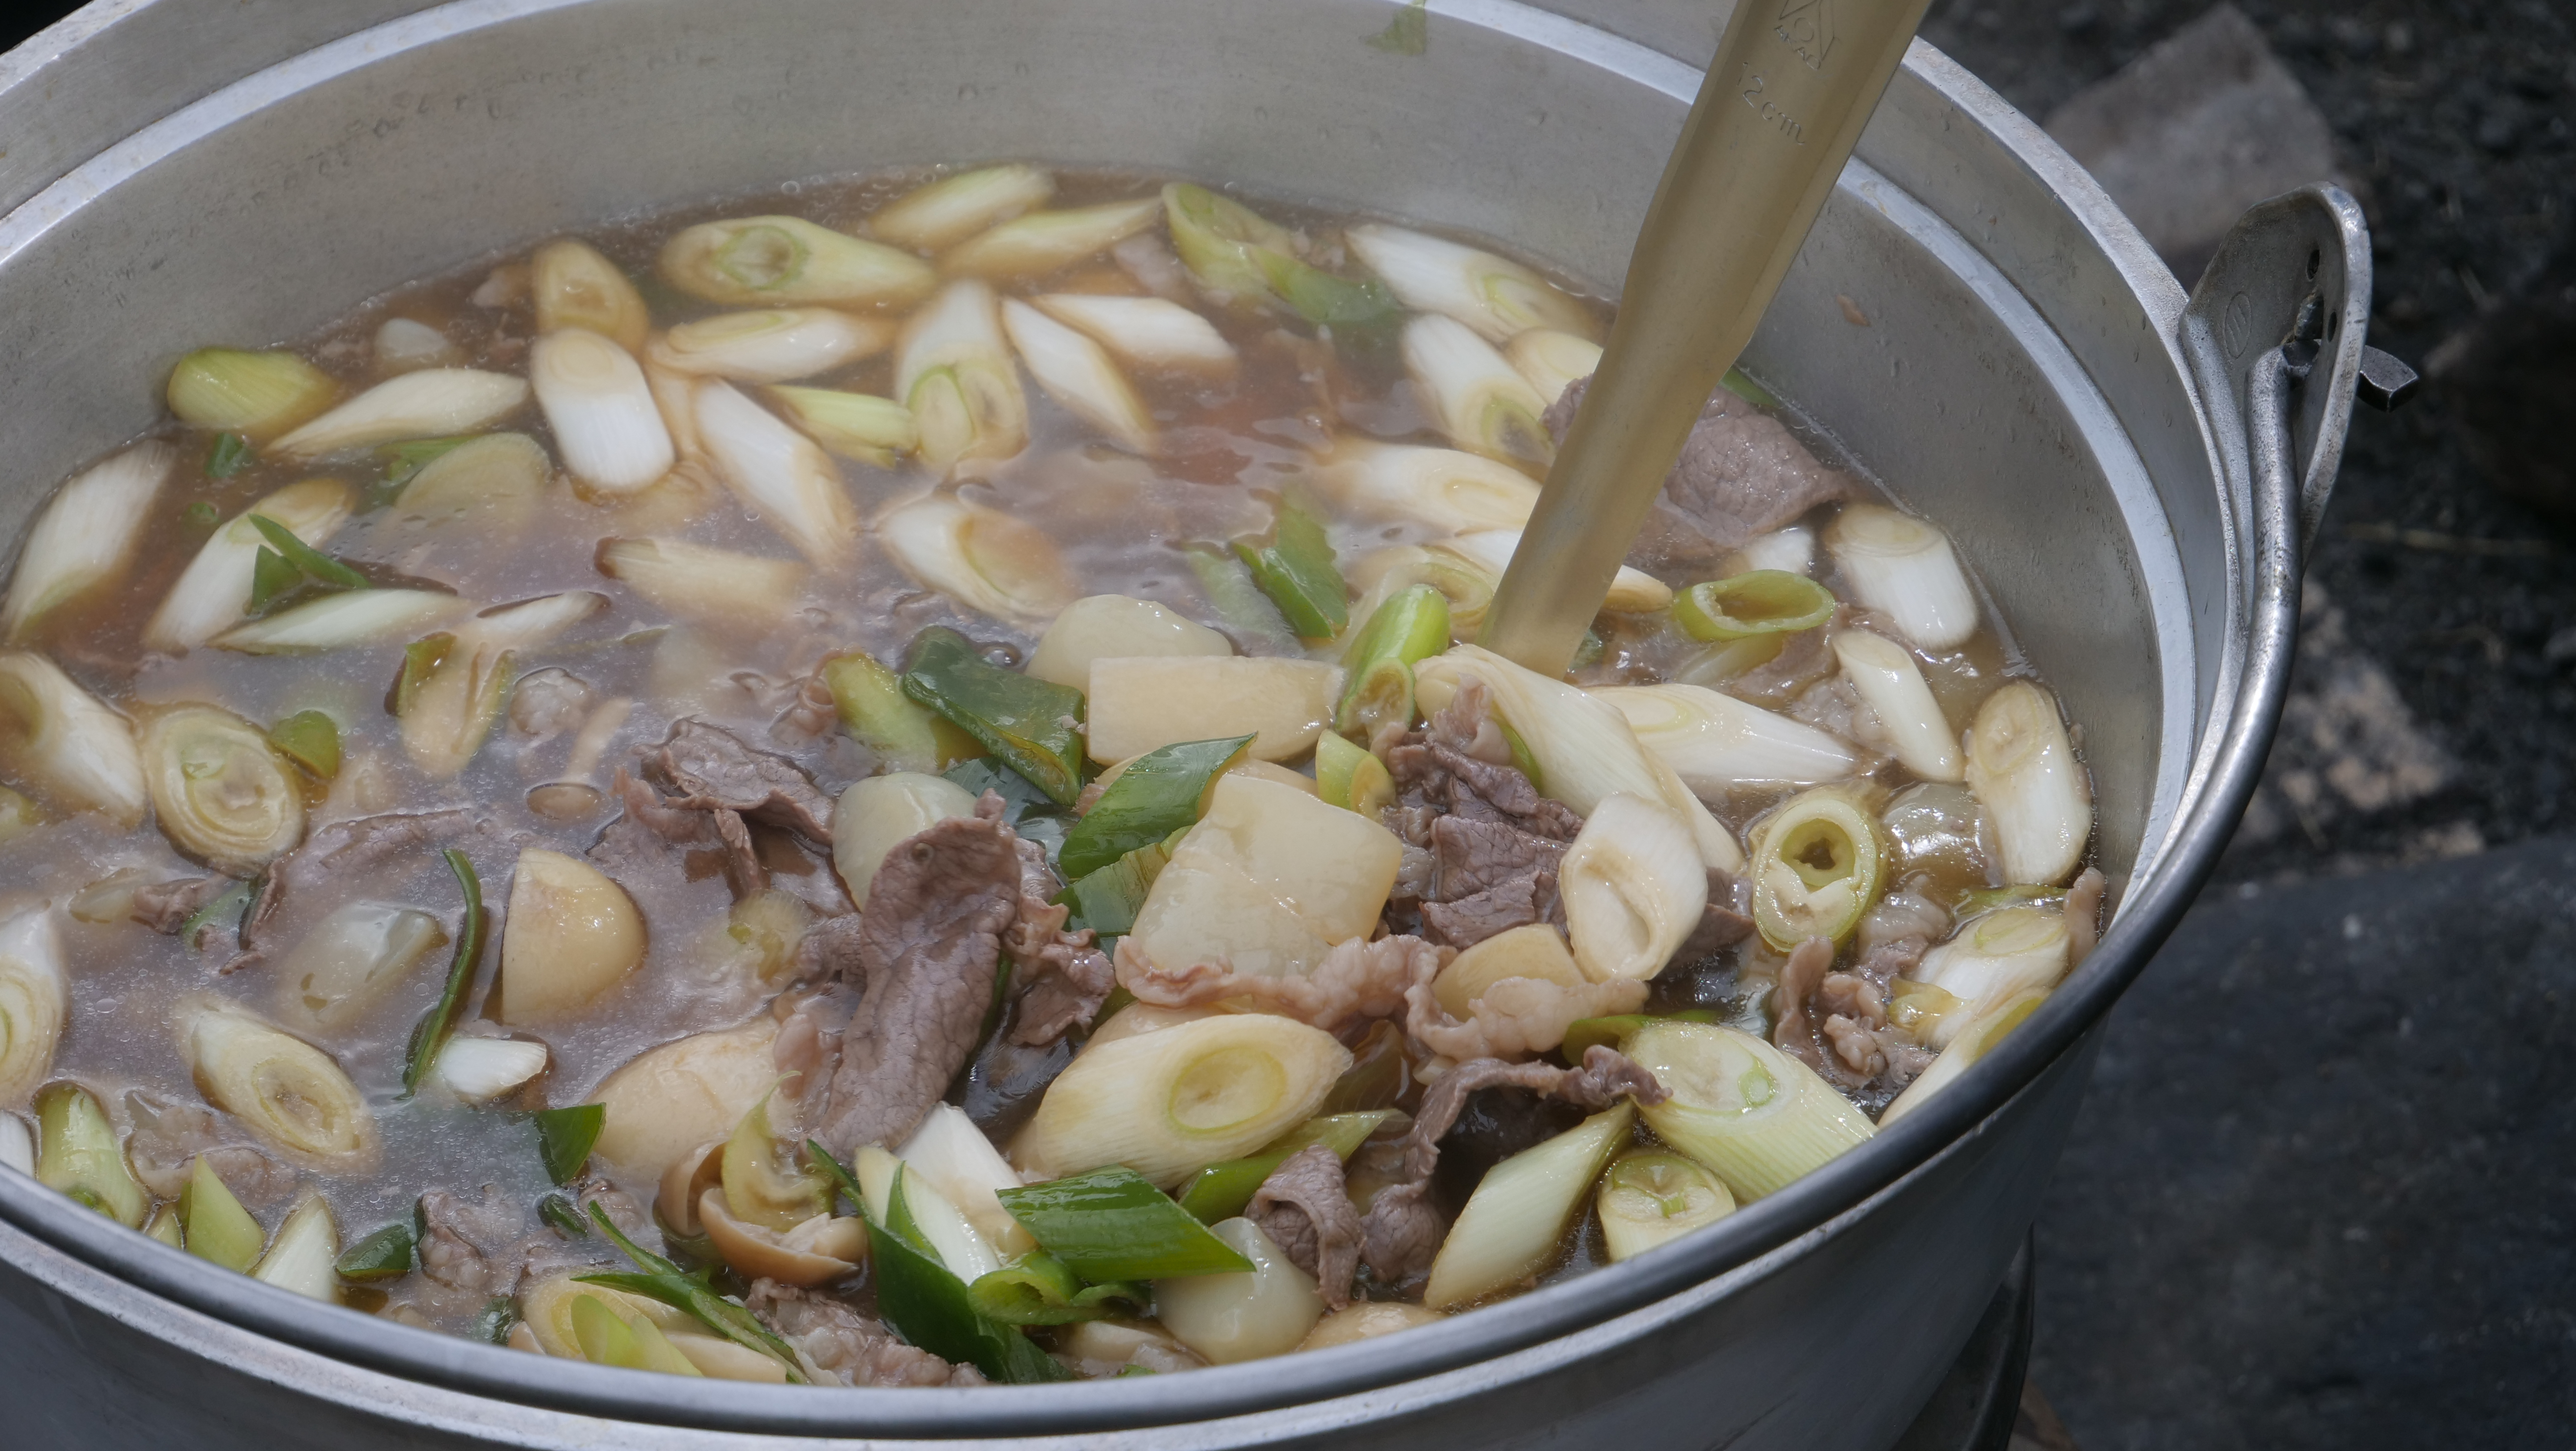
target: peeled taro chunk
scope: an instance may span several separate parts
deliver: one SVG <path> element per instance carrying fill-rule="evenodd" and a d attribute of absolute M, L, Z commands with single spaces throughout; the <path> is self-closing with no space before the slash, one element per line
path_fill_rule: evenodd
<path fill-rule="evenodd" d="M 1722 387 L 1708 401 L 1627 559 L 1627 564 L 1654 574 L 1707 563 L 1757 537 L 1792 523 L 1820 504 L 1852 495 L 1849 477 L 1822 464 L 1777 421 Z M 1586 378 L 1569 385 L 1542 420 L 1560 445 L 1589 385 Z"/>

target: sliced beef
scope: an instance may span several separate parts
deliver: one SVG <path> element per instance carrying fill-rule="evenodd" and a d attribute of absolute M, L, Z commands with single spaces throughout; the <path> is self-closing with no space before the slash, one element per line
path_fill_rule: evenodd
<path fill-rule="evenodd" d="M 400 854 L 461 835 L 477 825 L 473 811 L 464 807 L 421 813 L 393 813 L 339 821 L 313 830 L 298 847 L 272 862 L 240 932 L 241 949 L 222 971 L 229 973 L 262 961 L 273 947 L 268 931 L 293 895 L 335 880 L 347 880 Z"/>
<path fill-rule="evenodd" d="M 177 935 L 196 913 L 237 884 L 233 879 L 221 876 L 180 878 L 148 885 L 137 890 L 133 897 L 132 919 L 163 935 Z"/>
<path fill-rule="evenodd" d="M 1005 935 L 1018 919 L 1021 877 L 1016 835 L 1001 822 L 1002 800 L 987 792 L 975 816 L 941 821 L 893 848 L 878 872 L 855 928 L 836 918 L 810 933 L 798 952 L 827 955 L 835 976 L 860 988 L 860 1001 L 840 1039 L 838 1059 L 818 1101 L 807 1104 L 806 1122 L 827 1147 L 844 1156 L 864 1145 L 899 1143 L 910 1134 L 974 1051 L 993 995 Z"/>
<path fill-rule="evenodd" d="M 722 728 L 692 719 L 677 722 L 663 744 L 644 754 L 644 772 L 649 777 L 675 794 L 674 806 L 692 809 L 721 808 L 786 829 L 827 850 L 832 844 L 833 803 L 805 770 L 784 756 L 756 749 Z"/>
<path fill-rule="evenodd" d="M 1775 657 L 1722 683 L 1723 692 L 1753 704 L 1776 710 L 1787 708 L 1818 682 L 1823 681 L 1839 667 L 1828 645 L 1828 637 L 1839 621 L 1826 626 L 1789 635 Z"/>
<path fill-rule="evenodd" d="M 737 812 L 721 806 L 693 808 L 673 804 L 651 784 L 619 768 L 611 789 L 625 807 L 623 813 L 609 824 L 587 855 L 611 876 L 632 881 L 640 871 L 675 848 L 685 854 L 708 853 L 715 857 L 738 900 L 767 889 L 771 882 L 745 822 Z"/>
<path fill-rule="evenodd" d="M 1757 537 L 1788 525 L 1820 504 L 1852 494 L 1850 478 L 1821 464 L 1782 424 L 1722 387 L 1707 401 L 1627 559 L 1630 564 L 1650 572 L 1664 572 L 1707 563 Z M 1560 443 L 1588 387 L 1587 379 L 1569 385 L 1545 415 L 1544 423 Z"/>
<path fill-rule="evenodd" d="M 1834 947 L 1826 938 L 1809 938 L 1791 953 L 1774 990 L 1774 1043 L 1813 1068 L 1843 1094 L 1873 1114 L 1882 1109 L 1933 1060 L 1933 1055 L 1889 1023 L 1885 1002 L 1893 980 L 1911 971 L 1927 948 L 1922 937 L 1905 937 L 1867 948 L 1849 971 L 1833 971 Z"/>
<path fill-rule="evenodd" d="M 1523 924 L 1564 922 L 1556 881 L 1565 848 L 1581 830 L 1582 819 L 1562 803 L 1542 797 L 1524 773 L 1514 767 L 1482 682 L 1470 677 L 1422 729 L 1385 739 L 1382 752 L 1398 794 L 1385 820 L 1409 848 L 1390 902 L 1389 928 L 1415 930 L 1435 944 L 1463 948 Z"/>
<path fill-rule="evenodd" d="M 754 1281 L 744 1303 L 754 1316 L 792 1346 L 813 1371 L 819 1371 L 827 1384 L 869 1387 L 977 1386 L 990 1383 L 976 1368 L 951 1363 L 927 1351 L 906 1345 L 887 1327 L 849 1305 L 818 1292 L 797 1289 L 766 1278 Z"/>
<path fill-rule="evenodd" d="M 1147 959 L 1132 937 L 1121 937 L 1117 950 L 1117 981 L 1141 1002 L 1164 1007 L 1191 1007 L 1231 999 L 1250 999 L 1264 1007 L 1336 1034 L 1371 1018 L 1386 1018 L 1403 1012 L 1414 984 L 1428 982 L 1448 960 L 1444 951 L 1416 937 L 1397 935 L 1365 941 L 1356 938 L 1333 947 L 1309 974 L 1272 976 L 1237 973 L 1224 964 L 1195 963 L 1174 970 Z"/>
<path fill-rule="evenodd" d="M 1301 1270 L 1315 1277 L 1328 1307 L 1337 1310 L 1347 1307 L 1366 1232 L 1347 1195 L 1341 1159 L 1330 1146 L 1314 1143 L 1288 1158 L 1261 1183 L 1245 1212 Z"/>
<path fill-rule="evenodd" d="M 1439 1211 L 1429 1201 L 1429 1189 L 1440 1158 L 1440 1142 L 1454 1127 L 1473 1093 L 1493 1087 L 1516 1087 L 1560 1099 L 1594 1113 L 1625 1096 L 1650 1105 L 1668 1097 L 1651 1072 L 1609 1048 L 1597 1045 L 1587 1049 L 1581 1067 L 1565 1068 L 1539 1062 L 1513 1063 L 1487 1057 L 1459 1063 L 1428 1090 L 1403 1146 L 1402 1179 L 1377 1193 L 1362 1220 L 1364 1257 L 1376 1279 L 1391 1286 L 1426 1272 L 1444 1232 Z"/>
<path fill-rule="evenodd" d="M 1109 957 L 1097 948 L 1093 930 L 1064 931 L 1070 910 L 1051 901 L 1060 884 L 1040 844 L 1022 838 L 1015 842 L 1020 865 L 1017 918 L 1005 940 L 1019 986 L 1010 1038 L 1017 1045 L 1036 1048 L 1057 1042 L 1076 1026 L 1090 1022 L 1117 984 Z"/>
<path fill-rule="evenodd" d="M 1755 926 L 1749 914 L 1749 886 L 1721 868 L 1707 868 L 1707 893 L 1702 919 L 1672 956 L 1675 963 L 1697 962 L 1749 938 Z"/>
<path fill-rule="evenodd" d="M 237 1198 L 250 1207 L 265 1207 L 282 1201 L 297 1187 L 298 1175 L 246 1141 L 249 1136 L 212 1108 L 133 1088 L 123 1098 L 132 1127 L 127 1142 L 127 1155 L 137 1179 L 158 1198 L 175 1199 L 186 1185 L 195 1160 L 202 1155 Z"/>
<path fill-rule="evenodd" d="M 422 1233 L 418 1243 L 418 1266 L 427 1286 L 422 1299 L 435 1314 L 457 1314 L 478 1308 L 492 1298 L 516 1293 L 524 1266 L 519 1247 L 526 1225 L 525 1212 L 493 1186 L 485 1185 L 478 1200 L 442 1188 L 425 1191 L 417 1201 Z"/>

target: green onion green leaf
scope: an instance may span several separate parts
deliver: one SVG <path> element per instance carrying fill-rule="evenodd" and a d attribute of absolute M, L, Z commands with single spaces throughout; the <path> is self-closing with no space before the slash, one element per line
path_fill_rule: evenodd
<path fill-rule="evenodd" d="M 644 1272 L 594 1274 L 577 1277 L 579 1283 L 596 1284 L 650 1298 L 688 1314 L 721 1338 L 779 1361 L 790 1383 L 807 1384 L 793 1351 L 739 1302 L 719 1295 L 702 1281 L 680 1270 L 675 1264 L 634 1244 L 596 1203 L 589 1208 L 592 1221 Z"/>
<path fill-rule="evenodd" d="M 1449 649 L 1451 624 L 1447 597 L 1428 584 L 1408 587 L 1385 600 L 1352 639 L 1345 652 L 1346 684 L 1334 721 L 1335 730 L 1365 741 L 1383 724 L 1410 725 L 1415 710 L 1413 665 Z"/>
<path fill-rule="evenodd" d="M 1068 879 L 1079 879 L 1107 867 L 1141 847 L 1152 845 L 1197 821 L 1218 778 L 1241 761 L 1255 737 L 1246 735 L 1234 738 L 1175 743 L 1155 749 L 1132 761 L 1111 783 L 1096 804 L 1075 823 L 1066 836 L 1059 864 Z"/>
<path fill-rule="evenodd" d="M 585 1104 L 538 1111 L 534 1116 L 539 1135 L 542 1158 L 550 1179 L 558 1185 L 568 1184 L 580 1176 L 603 1129 L 607 1108 L 601 1104 Z"/>
<path fill-rule="evenodd" d="M 980 1313 L 1010 1325 L 1052 1325 L 1072 1323 L 1118 1313 L 1141 1314 L 1150 1306 L 1150 1292 L 1142 1285 L 1123 1281 L 1086 1287 L 1062 1262 L 1042 1253 L 1033 1253 L 1006 1267 L 981 1276 L 968 1287 L 970 1299 Z"/>
<path fill-rule="evenodd" d="M 345 589 L 370 588 L 368 579 L 344 563 L 306 544 L 290 530 L 265 516 L 254 514 L 248 516 L 252 525 L 285 560 L 320 584 Z"/>
<path fill-rule="evenodd" d="M 1050 1256 L 1093 1284 L 1253 1270 L 1253 1264 L 1208 1231 L 1202 1222 L 1134 1170 L 1114 1166 L 1044 1183 L 996 1191 L 1001 1202 Z"/>
<path fill-rule="evenodd" d="M 193 950 L 198 950 L 201 932 L 229 913 L 236 922 L 252 900 L 252 889 L 249 883 L 238 883 L 202 907 L 183 922 L 178 935 Z"/>
<path fill-rule="evenodd" d="M 408 1045 L 403 1078 L 405 1095 L 415 1093 L 449 1034 L 481 957 L 487 924 L 479 881 L 471 864 L 462 852 L 450 847 L 441 854 L 460 883 L 464 902 L 463 923 L 446 983 L 438 1000 L 415 1026 Z"/>
<path fill-rule="evenodd" d="M 413 1221 L 405 1220 L 383 1226 L 350 1246 L 337 1260 L 336 1271 L 342 1279 L 365 1282 L 398 1278 L 414 1268 L 419 1235 Z"/>
<path fill-rule="evenodd" d="M 1345 1161 L 1390 1114 L 1386 1109 L 1320 1116 L 1291 1130 L 1252 1156 L 1210 1166 L 1193 1177 L 1178 1196 L 1178 1206 L 1201 1224 L 1212 1224 L 1241 1214 L 1262 1182 L 1287 1159 L 1308 1146 L 1319 1143 L 1329 1146 Z"/>
<path fill-rule="evenodd" d="M 543 1222 L 567 1236 L 574 1238 L 588 1237 L 590 1230 L 589 1225 L 571 1197 L 560 1192 L 552 1192 L 542 1197 L 538 1204 L 538 1215 Z"/>
<path fill-rule="evenodd" d="M 963 635 L 944 627 L 933 627 L 916 639 L 904 685 L 907 696 L 936 710 L 1061 806 L 1072 806 L 1082 787 L 1083 744 L 1078 728 L 1085 706 L 1080 692 L 989 664 Z"/>
<path fill-rule="evenodd" d="M 1317 516 L 1293 499 L 1283 499 L 1278 507 L 1273 530 L 1267 540 L 1237 540 L 1232 547 L 1251 571 L 1254 579 L 1300 638 L 1329 640 L 1348 624 L 1348 587 L 1339 570 L 1332 544 Z"/>
<path fill-rule="evenodd" d="M 208 477 L 218 479 L 230 478 L 254 459 L 255 455 L 247 439 L 237 433 L 227 431 L 217 434 L 210 447 L 203 471 Z"/>
<path fill-rule="evenodd" d="M 321 710 L 304 710 L 296 713 L 274 724 L 268 734 L 269 744 L 318 778 L 328 780 L 336 775 L 342 760 L 341 738 L 336 722 Z"/>

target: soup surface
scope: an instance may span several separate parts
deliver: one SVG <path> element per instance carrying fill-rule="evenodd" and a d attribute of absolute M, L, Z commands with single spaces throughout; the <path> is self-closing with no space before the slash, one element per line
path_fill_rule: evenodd
<path fill-rule="evenodd" d="M 602 229 L 377 299 L 295 347 L 191 352 L 167 382 L 171 422 L 64 484 L 28 538 L 0 616 L 0 1160 L 165 1243 L 316 1298 L 533 1352 L 674 1374 L 838 1384 L 1027 1382 L 1232 1363 L 1399 1331 L 1669 1243 L 1853 1148 L 1972 1066 L 2090 949 L 2101 907 L 2087 779 L 2055 700 L 2019 659 L 1942 534 L 1831 461 L 1740 376 L 1712 402 L 1571 672 L 1540 676 L 1471 643 L 1604 335 L 1609 305 L 1517 261 L 1427 233 L 1135 176 L 1004 166 L 836 182 Z"/>

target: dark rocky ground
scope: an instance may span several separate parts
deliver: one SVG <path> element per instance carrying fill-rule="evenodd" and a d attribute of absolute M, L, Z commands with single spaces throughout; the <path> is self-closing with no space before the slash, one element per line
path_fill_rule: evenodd
<path fill-rule="evenodd" d="M 2039 1229 L 2041 1314 L 2033 1374 L 2087 1451 L 2564 1446 L 2576 1439 L 2576 1123 L 2568 1114 L 2576 940 L 2576 531 L 2496 492 L 2464 439 L 2463 340 L 2480 320 L 2530 306 L 2526 292 L 2576 231 L 2576 5 L 2556 0 L 2240 0 L 2243 9 L 2328 119 L 2342 176 L 2365 200 L 2378 282 L 2371 340 L 2422 366 L 2448 364 L 2407 412 L 2357 417 L 2332 515 L 2309 577 L 2308 623 L 2292 707 L 2262 792 L 2208 896 L 2111 1021 L 2100 1073 Z M 1924 32 L 2035 117 L 2047 114 L 2203 12 L 2206 0 L 1939 0 Z M 0 12 L 0 49 L 67 7 L 41 1 Z"/>

